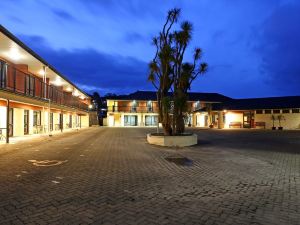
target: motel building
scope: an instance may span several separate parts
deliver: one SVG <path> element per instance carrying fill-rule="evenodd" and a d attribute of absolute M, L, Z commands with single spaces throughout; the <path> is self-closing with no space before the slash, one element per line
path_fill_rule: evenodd
<path fill-rule="evenodd" d="M 2 26 L 0 24 L 0 141 L 8 142 L 9 137 L 16 137 L 27 136 L 35 134 L 49 134 L 81 128 L 88 127 L 89 123 L 88 107 L 90 104 L 90 97 L 50 65 L 38 55 Z"/>
<path fill-rule="evenodd" d="M 106 99 L 107 107 L 107 125 L 110 127 L 153 127 L 157 126 L 158 122 L 158 108 L 157 101 L 156 92 L 148 91 L 138 91 L 128 95 L 113 96 Z M 188 100 L 189 115 L 186 119 L 185 122 L 187 126 L 205 127 L 209 127 L 208 120 L 208 115 L 206 111 L 194 113 L 196 110 L 200 110 L 204 108 L 208 105 L 211 105 L 215 103 L 220 103 L 231 99 L 220 94 L 214 93 L 189 93 L 189 102 Z"/>
<path fill-rule="evenodd" d="M 185 122 L 186 126 L 203 128 L 207 128 L 211 125 L 211 127 L 221 129 L 251 128 L 256 129 L 272 129 L 273 125 L 277 128 L 281 126 L 284 129 L 291 130 L 300 129 L 300 96 L 260 98 L 244 99 L 233 99 L 217 93 L 193 93 L 189 93 L 188 110 Z M 158 110 L 156 92 L 148 91 L 138 91 L 128 95 L 112 96 L 106 98 L 107 108 L 107 125 L 110 127 L 156 127 L 158 124 Z"/>

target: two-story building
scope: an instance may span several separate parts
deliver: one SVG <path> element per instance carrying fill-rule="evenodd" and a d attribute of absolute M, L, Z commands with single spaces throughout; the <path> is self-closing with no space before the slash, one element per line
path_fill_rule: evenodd
<path fill-rule="evenodd" d="M 0 140 L 7 140 L 13 136 L 20 136 L 43 133 L 50 133 L 78 128 L 87 127 L 89 119 L 88 110 L 90 103 L 90 97 L 32 50 L 6 29 L 0 25 Z"/>
<path fill-rule="evenodd" d="M 186 118 L 185 122 L 187 126 L 198 127 L 204 128 L 209 126 L 220 129 L 227 128 L 261 128 L 270 129 L 273 127 L 283 127 L 283 129 L 300 129 L 300 96 L 275 97 L 263 98 L 233 99 L 217 93 L 199 93 L 191 92 L 189 94 L 188 109 L 186 113 Z M 107 106 L 107 125 L 111 127 L 144 127 L 157 126 L 158 122 L 158 110 L 156 92 L 150 91 L 138 91 L 128 95 L 111 96 L 106 98 Z"/>
<path fill-rule="evenodd" d="M 107 125 L 111 127 L 119 126 L 124 127 L 144 127 L 157 126 L 158 120 L 158 109 L 156 92 L 150 91 L 138 91 L 128 95 L 111 96 L 106 99 L 107 105 Z M 205 111 L 194 113 L 194 111 L 199 110 L 205 107 L 214 103 L 220 103 L 231 99 L 221 94 L 213 93 L 189 93 L 188 110 L 187 114 L 186 123 L 188 125 L 200 127 L 205 127 L 209 126 L 208 121 L 208 113 Z"/>

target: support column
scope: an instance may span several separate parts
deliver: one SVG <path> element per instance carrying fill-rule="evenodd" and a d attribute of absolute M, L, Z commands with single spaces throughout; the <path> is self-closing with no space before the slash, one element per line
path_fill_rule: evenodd
<path fill-rule="evenodd" d="M 9 117 L 10 106 L 10 102 L 7 98 L 7 109 L 6 124 L 6 143 L 9 143 L 9 122 L 10 118 Z"/>
<path fill-rule="evenodd" d="M 224 112 L 220 111 L 218 113 L 218 129 L 223 129 L 224 128 L 223 113 Z"/>

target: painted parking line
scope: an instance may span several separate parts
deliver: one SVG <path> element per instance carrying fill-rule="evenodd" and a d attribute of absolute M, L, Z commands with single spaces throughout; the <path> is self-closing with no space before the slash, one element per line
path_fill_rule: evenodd
<path fill-rule="evenodd" d="M 42 167 L 46 167 L 57 166 L 62 164 L 68 162 L 68 160 L 40 160 L 42 161 L 34 160 L 27 160 L 30 162 L 35 166 Z"/>

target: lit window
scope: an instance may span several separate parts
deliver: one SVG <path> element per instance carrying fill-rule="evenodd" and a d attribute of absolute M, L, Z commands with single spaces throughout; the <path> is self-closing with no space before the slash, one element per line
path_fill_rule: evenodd
<path fill-rule="evenodd" d="M 273 110 L 273 113 L 276 114 L 280 114 L 280 110 Z"/>
<path fill-rule="evenodd" d="M 262 114 L 263 112 L 263 110 L 256 110 L 256 114 Z"/>
<path fill-rule="evenodd" d="M 271 114 L 271 110 L 265 110 L 265 114 Z"/>
<path fill-rule="evenodd" d="M 298 109 L 292 109 L 292 113 L 299 113 L 300 110 Z"/>
<path fill-rule="evenodd" d="M 282 112 L 286 114 L 286 113 L 290 113 L 290 110 L 288 109 L 283 109 Z"/>

